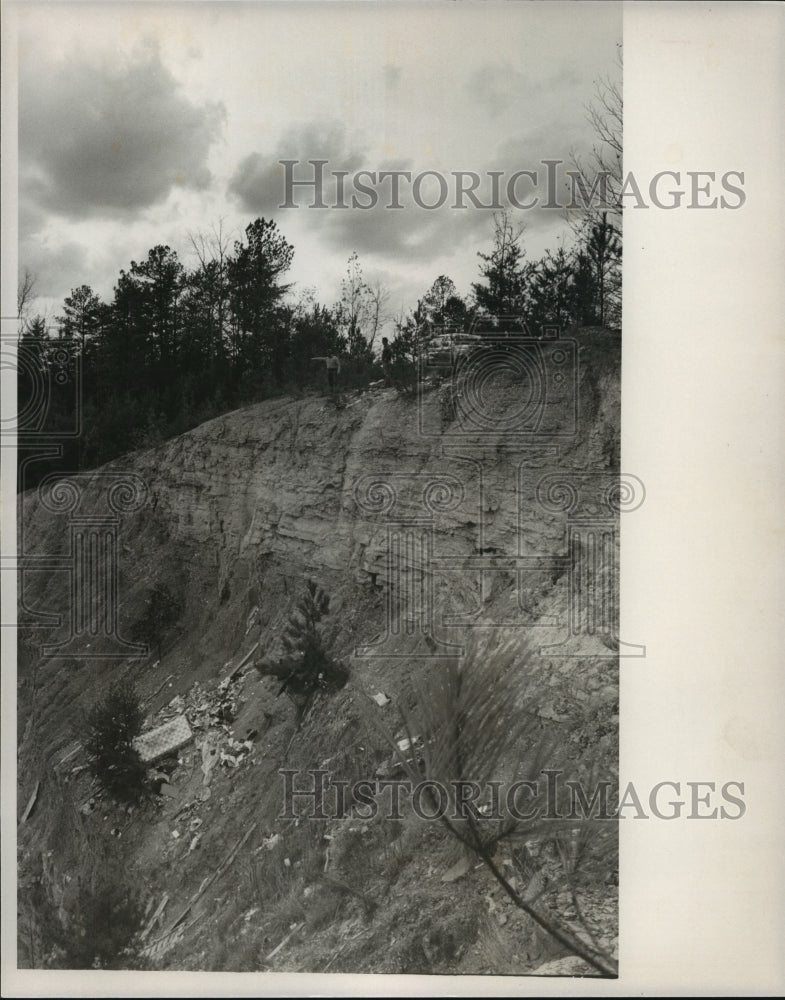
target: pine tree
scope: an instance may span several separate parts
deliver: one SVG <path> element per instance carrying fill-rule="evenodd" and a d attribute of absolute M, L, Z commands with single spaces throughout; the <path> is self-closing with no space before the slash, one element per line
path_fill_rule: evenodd
<path fill-rule="evenodd" d="M 145 790 L 146 768 L 133 744 L 136 737 L 141 734 L 144 715 L 135 686 L 130 681 L 123 681 L 116 685 L 103 701 L 94 706 L 86 715 L 83 725 L 83 746 L 88 758 L 90 771 L 105 791 L 119 799 L 134 802 Z"/>
<path fill-rule="evenodd" d="M 277 677 L 283 681 L 278 693 L 286 693 L 297 706 L 297 727 L 318 693 L 331 694 L 341 689 L 348 681 L 348 671 L 344 664 L 334 659 L 326 649 L 318 627 L 321 621 L 329 612 L 329 597 L 313 580 L 308 580 L 304 594 L 289 617 L 282 639 L 285 652 L 283 657 L 276 661 L 263 660 L 258 666 L 260 673 Z"/>
<path fill-rule="evenodd" d="M 484 281 L 471 285 L 476 305 L 482 314 L 497 321 L 502 327 L 513 317 L 520 316 L 523 310 L 525 285 L 524 251 L 520 244 L 523 227 L 514 228 L 508 212 L 494 213 L 494 247 L 490 254 L 478 253 L 483 263 L 480 270 Z"/>

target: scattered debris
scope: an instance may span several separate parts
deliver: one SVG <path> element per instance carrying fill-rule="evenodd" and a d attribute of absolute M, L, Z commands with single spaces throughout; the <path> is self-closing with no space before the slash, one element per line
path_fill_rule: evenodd
<path fill-rule="evenodd" d="M 160 726 L 145 733 L 135 739 L 133 744 L 144 763 L 152 764 L 178 750 L 193 739 L 193 735 L 185 715 L 179 714 L 174 718 Z"/>
<path fill-rule="evenodd" d="M 186 927 L 180 926 L 143 948 L 140 954 L 150 959 L 157 959 L 167 952 L 171 950 L 184 935 Z"/>
<path fill-rule="evenodd" d="M 244 758 L 250 753 L 253 748 L 253 744 L 251 740 L 247 740 L 240 742 L 234 739 L 229 739 L 229 748 L 234 752 L 230 753 L 225 750 L 221 750 L 220 764 L 225 765 L 229 765 L 237 768 Z"/>
<path fill-rule="evenodd" d="M 245 635 L 247 636 L 251 630 L 258 617 L 260 608 L 256 605 L 252 610 L 248 616 L 247 621 Z"/>
<path fill-rule="evenodd" d="M 166 707 L 168 712 L 173 713 L 178 715 L 183 713 L 185 706 L 185 702 L 183 697 L 180 693 L 174 696 Z"/>
<path fill-rule="evenodd" d="M 243 657 L 236 667 L 235 667 L 225 679 L 227 681 L 231 681 L 235 679 L 250 660 L 254 653 L 258 650 L 259 644 L 258 640 Z"/>
<path fill-rule="evenodd" d="M 64 755 L 54 767 L 54 772 L 59 773 L 64 764 L 75 756 L 82 748 L 82 744 L 78 742 L 71 745 L 66 751 Z"/>
<path fill-rule="evenodd" d="M 218 747 L 211 739 L 206 739 L 201 745 L 202 764 L 201 767 L 204 777 L 203 776 L 203 786 L 209 786 L 211 778 L 211 772 L 218 758 Z"/>
<path fill-rule="evenodd" d="M 21 819 L 21 823 L 25 823 L 29 817 L 36 803 L 40 787 L 40 780 L 37 781 L 34 789 L 31 795 Z"/>
<path fill-rule="evenodd" d="M 416 765 L 421 771 L 424 763 L 423 757 L 424 745 L 421 737 L 416 736 L 412 738 L 400 738 L 396 740 L 397 754 L 391 759 L 384 762 L 376 769 L 375 776 L 379 778 L 389 778 L 405 773 L 406 769 L 405 765 Z M 401 758 L 406 751 L 413 752 L 411 757 Z"/>
<path fill-rule="evenodd" d="M 342 954 L 351 942 L 357 939 L 367 932 L 365 928 L 345 942 L 338 951 L 333 954 L 321 971 L 325 972 L 334 961 L 338 957 Z M 394 943 L 395 938 L 393 937 L 390 943 Z"/>
<path fill-rule="evenodd" d="M 162 916 L 165 908 L 169 899 L 169 894 L 164 892 L 164 895 L 153 915 L 146 926 L 141 933 L 141 940 L 145 940 L 152 929 Z"/>
<path fill-rule="evenodd" d="M 291 925 L 291 930 L 279 944 L 276 948 L 265 957 L 264 961 L 269 962 L 288 942 L 299 927 L 301 925 L 294 923 L 296 924 Z"/>
<path fill-rule="evenodd" d="M 152 943 L 150 949 L 170 938 L 172 934 L 185 919 L 194 905 L 208 887 L 228 869 L 239 852 L 251 836 L 258 824 L 254 822 L 216 871 L 210 876 L 206 877 L 183 911 L 177 918 L 166 933 L 157 941 Z M 148 953 L 146 948 L 144 954 Z"/>

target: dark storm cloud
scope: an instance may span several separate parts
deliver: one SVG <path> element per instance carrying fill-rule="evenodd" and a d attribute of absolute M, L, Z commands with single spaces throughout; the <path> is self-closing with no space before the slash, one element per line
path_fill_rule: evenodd
<path fill-rule="evenodd" d="M 566 205 L 565 172 L 571 165 L 570 149 L 585 139 L 581 107 L 555 113 L 547 121 L 512 135 L 486 154 L 487 160 L 475 170 L 481 182 L 476 195 L 483 208 L 457 193 L 461 186 L 452 169 L 441 170 L 447 195 L 442 206 L 432 210 L 422 206 L 439 202 L 439 185 L 432 176 L 417 190 L 413 182 L 419 170 L 412 160 L 376 161 L 364 154 L 357 139 L 350 139 L 341 123 L 309 124 L 288 131 L 269 153 L 255 152 L 242 159 L 229 183 L 229 192 L 245 212 L 273 217 L 281 224 L 298 221 L 329 250 L 344 254 L 354 249 L 364 257 L 383 261 L 429 261 L 459 247 L 475 247 L 492 233 L 494 208 L 510 208 L 516 222 L 523 223 L 530 233 L 540 232 L 544 238 L 563 227 L 563 211 L 551 209 L 519 209 L 513 199 L 527 203 L 538 197 L 540 207 L 549 200 L 548 174 L 543 159 L 562 159 L 558 174 L 558 196 Z M 399 208 L 393 208 L 392 182 L 384 173 L 409 171 L 409 178 L 399 177 Z M 498 204 L 493 202 L 489 172 L 494 170 L 503 175 L 498 188 Z M 314 181 L 319 172 L 323 178 L 322 197 L 326 207 L 312 208 L 317 199 Z M 346 172 L 343 182 L 343 208 L 339 207 L 334 171 Z M 309 184 L 287 188 L 283 160 L 295 161 L 288 179 Z M 357 187 L 358 180 L 375 191 L 375 200 Z M 525 169 L 536 173 L 536 180 L 512 175 Z M 322 168 L 312 165 L 313 160 L 327 161 Z"/>
<path fill-rule="evenodd" d="M 174 186 L 203 189 L 212 181 L 205 162 L 211 145 L 218 137 L 226 112 L 221 104 L 195 104 L 182 94 L 176 80 L 163 65 L 155 49 L 138 61 L 122 66 L 68 62 L 57 65 L 39 65 L 27 57 L 20 68 L 19 153 L 21 202 L 29 202 L 28 215 L 40 209 L 76 219 L 137 211 L 164 201 Z"/>
<path fill-rule="evenodd" d="M 296 216 L 307 220 L 310 231 L 317 231 L 328 245 L 343 252 L 354 249 L 363 254 L 384 257 L 427 257 L 443 248 L 445 240 L 455 233 L 458 222 L 450 210 L 428 211 L 412 206 L 410 191 L 402 196 L 408 207 L 403 210 L 388 209 L 390 182 L 378 183 L 378 203 L 371 209 L 307 208 L 315 199 L 313 187 L 292 187 L 292 199 L 297 207 L 281 208 L 287 197 L 283 160 L 297 161 L 290 174 L 293 180 L 314 180 L 316 168 L 308 161 L 325 159 L 323 198 L 327 205 L 334 206 L 337 199 L 333 171 L 346 171 L 345 197 L 349 205 L 355 192 L 352 181 L 359 170 L 371 170 L 378 174 L 385 171 L 414 171 L 411 161 L 393 160 L 371 163 L 360 140 L 349 136 L 341 122 L 304 124 L 285 133 L 270 153 L 251 153 L 240 162 L 229 183 L 229 192 L 244 211 L 276 217 L 281 222 Z M 404 182 L 401 191 L 408 192 Z"/>
<path fill-rule="evenodd" d="M 449 172 L 444 173 L 450 195 L 441 208 L 423 209 L 413 199 L 412 185 L 402 177 L 399 182 L 399 201 L 403 208 L 391 208 L 392 192 L 390 179 L 380 180 L 385 172 L 408 171 L 416 178 L 417 171 L 412 162 L 401 160 L 386 160 L 376 166 L 378 201 L 372 208 L 322 211 L 322 230 L 325 241 L 336 248 L 350 247 L 365 255 L 402 260 L 426 260 L 443 254 L 446 248 L 453 248 L 487 225 L 492 213 L 468 209 L 459 210 L 451 207 L 454 189 Z M 435 204 L 439 194 L 439 187 L 431 178 L 420 187 L 419 198 L 426 204 Z M 351 198 L 351 190 L 347 185 L 347 201 Z"/>
<path fill-rule="evenodd" d="M 228 191 L 239 203 L 243 211 L 272 214 L 285 202 L 285 177 L 281 160 L 295 160 L 302 164 L 306 174 L 313 169 L 308 166 L 308 160 L 327 160 L 325 174 L 334 169 L 344 169 L 352 172 L 363 167 L 363 151 L 350 142 L 344 126 L 340 122 L 311 123 L 290 129 L 282 136 L 273 152 L 266 154 L 255 152 L 248 155 L 239 164 L 229 182 Z M 299 177 L 299 168 L 293 175 Z"/>

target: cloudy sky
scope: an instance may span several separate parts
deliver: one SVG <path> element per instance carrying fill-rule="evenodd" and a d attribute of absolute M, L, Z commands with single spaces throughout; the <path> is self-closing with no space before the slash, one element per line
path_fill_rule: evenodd
<path fill-rule="evenodd" d="M 493 212 L 470 206 L 456 210 L 454 171 L 473 171 L 483 178 L 477 193 L 484 204 L 490 197 L 489 171 L 503 171 L 502 186 L 515 170 L 537 170 L 544 179 L 543 159 L 569 159 L 595 142 L 584 112 L 597 79 L 613 72 L 621 32 L 621 3 L 273 3 L 70 3 L 53 4 L 28 2 L 19 8 L 19 264 L 36 274 L 39 303 L 54 316 L 70 288 L 86 282 L 108 299 L 119 271 L 161 242 L 174 247 L 188 266 L 194 263 L 188 236 L 218 226 L 236 238 L 256 216 L 273 217 L 296 251 L 290 278 L 328 303 L 335 301 L 350 252 L 357 250 L 367 279 L 381 279 L 390 291 L 390 311 L 411 307 L 440 273 L 449 274 L 464 295 L 478 275 L 477 251 L 489 249 Z M 378 203 L 373 209 L 352 208 L 353 178 L 359 170 L 439 171 L 449 176 L 446 206 L 432 211 L 416 205 L 411 185 L 401 180 L 400 210 L 390 209 L 390 182 L 377 181 Z M 325 184 L 326 209 L 310 209 L 311 192 L 296 191 L 297 208 L 286 208 L 282 159 L 297 160 L 295 179 L 310 175 L 309 159 L 326 159 L 325 173 L 345 171 L 346 210 L 335 207 L 334 183 Z M 560 211 L 517 211 L 528 253 L 534 258 L 568 232 Z M 432 205 L 441 193 L 433 176 L 423 180 L 419 201 Z M 517 190 L 521 200 L 532 194 L 526 178 Z"/>

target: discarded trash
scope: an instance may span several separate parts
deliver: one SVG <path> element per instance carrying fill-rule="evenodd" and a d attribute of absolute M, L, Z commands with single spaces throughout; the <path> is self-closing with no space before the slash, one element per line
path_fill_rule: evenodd
<path fill-rule="evenodd" d="M 81 744 L 77 742 L 69 747 L 59 761 L 59 762 L 54 765 L 54 769 L 55 773 L 59 774 L 66 763 L 70 760 L 82 749 Z"/>
<path fill-rule="evenodd" d="M 178 750 L 194 738 L 185 715 L 178 715 L 173 719 L 156 728 L 136 738 L 133 744 L 144 763 L 153 763 Z"/>
<path fill-rule="evenodd" d="M 25 823 L 29 817 L 36 803 L 40 787 L 40 780 L 37 781 L 34 789 L 31 795 L 21 819 L 21 823 Z"/>
<path fill-rule="evenodd" d="M 274 849 L 277 844 L 281 842 L 281 836 L 278 832 L 270 837 L 263 840 L 263 846 L 269 850 Z"/>
<path fill-rule="evenodd" d="M 269 962 L 288 942 L 299 926 L 297 923 L 290 925 L 290 931 L 273 951 L 272 951 L 265 957 L 264 961 Z"/>
<path fill-rule="evenodd" d="M 254 653 L 258 650 L 259 642 L 257 641 L 247 652 L 236 666 L 231 671 L 225 679 L 229 681 L 235 680 L 243 669 L 249 662 Z"/>
<path fill-rule="evenodd" d="M 161 917 L 169 899 L 168 893 L 165 893 L 159 905 L 141 934 L 141 940 L 144 940 Z"/>
<path fill-rule="evenodd" d="M 373 696 L 373 700 L 379 707 L 383 707 L 390 703 L 390 699 L 384 693 L 380 692 Z"/>
<path fill-rule="evenodd" d="M 173 839 L 177 839 L 181 836 L 180 835 L 179 831 L 175 829 L 176 830 L 173 830 L 171 835 Z"/>
<path fill-rule="evenodd" d="M 201 747 L 202 758 L 203 786 L 209 786 L 212 769 L 218 758 L 218 748 L 209 741 L 206 740 Z"/>
<path fill-rule="evenodd" d="M 245 634 L 248 635 L 252 628 L 258 616 L 259 612 L 259 607 L 255 606 L 252 610 L 247 619 L 246 629 Z"/>
<path fill-rule="evenodd" d="M 185 931 L 185 927 L 179 926 L 173 930 L 144 948 L 140 954 L 148 958 L 155 959 L 159 959 L 174 947 L 183 936 Z"/>
<path fill-rule="evenodd" d="M 291 861 L 288 857 L 284 859 L 284 867 L 289 868 L 291 867 Z"/>

